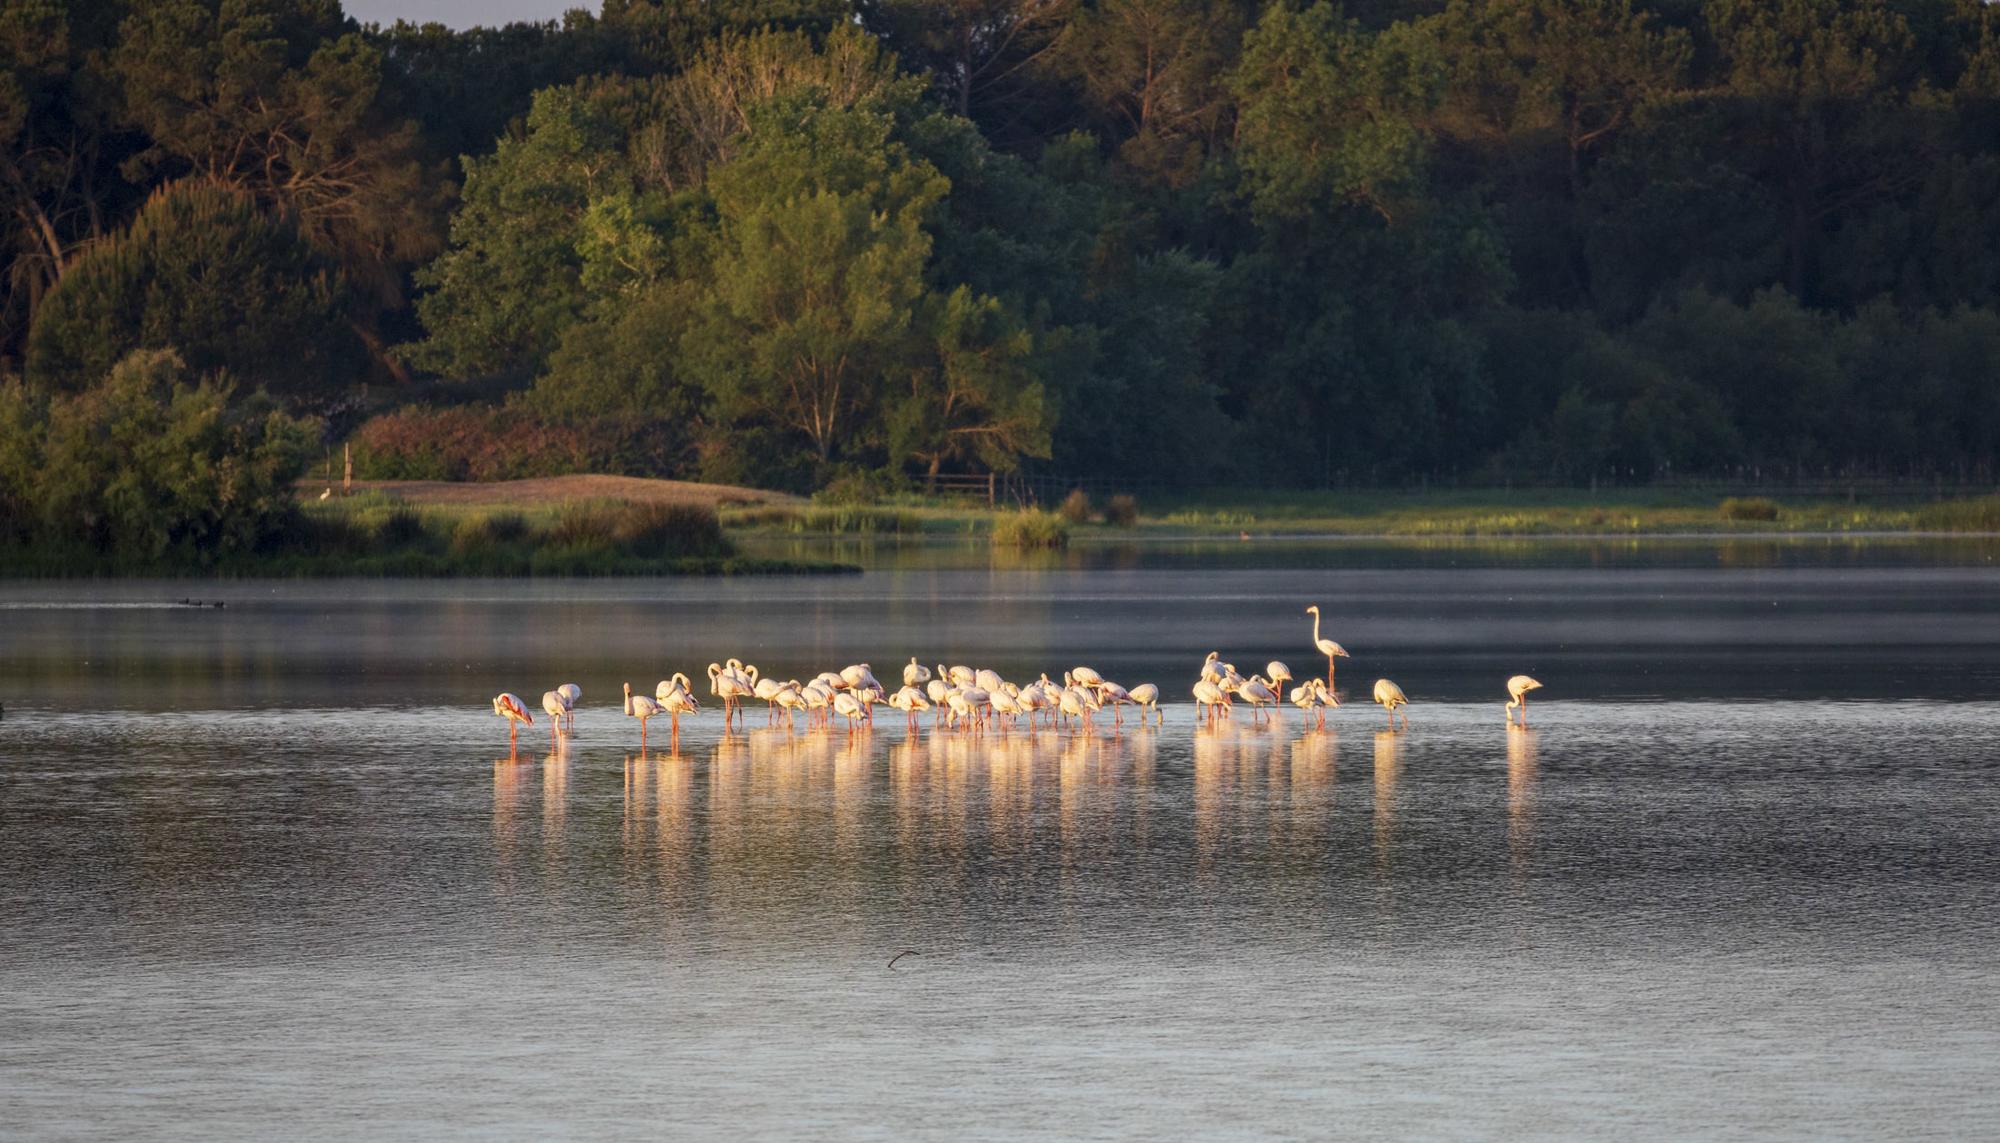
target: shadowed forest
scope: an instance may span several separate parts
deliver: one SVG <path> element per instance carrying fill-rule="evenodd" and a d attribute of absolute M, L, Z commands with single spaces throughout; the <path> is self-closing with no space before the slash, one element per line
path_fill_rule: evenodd
<path fill-rule="evenodd" d="M 480 479 L 585 471 L 684 477 L 786 489 L 894 490 L 940 473 L 1039 471 L 1153 485 L 1330 488 L 1437 480 L 1571 482 L 1733 474 L 1990 478 L 2000 413 L 2000 12 L 1974 0 L 1543 0 L 1249 4 L 1175 0 L 751 0 L 702 4 L 617 0 L 553 23 L 474 29 L 358 26 L 330 0 L 0 0 L 0 173 L 7 277 L 0 319 L 0 506 L 17 537 L 57 527 L 100 546 L 253 548 L 289 508 L 291 479 L 347 442 L 362 477 Z"/>

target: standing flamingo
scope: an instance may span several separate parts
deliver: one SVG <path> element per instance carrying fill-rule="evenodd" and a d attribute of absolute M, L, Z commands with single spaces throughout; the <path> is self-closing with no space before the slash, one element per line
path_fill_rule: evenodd
<path fill-rule="evenodd" d="M 559 690 L 547 692 L 542 696 L 542 706 L 551 719 L 552 749 L 556 743 L 562 731 L 564 720 L 570 711 L 569 699 Z"/>
<path fill-rule="evenodd" d="M 1274 660 L 1267 663 L 1264 674 L 1271 689 L 1281 696 L 1285 693 L 1285 685 L 1293 680 L 1293 676 L 1289 666 L 1281 661 Z"/>
<path fill-rule="evenodd" d="M 678 743 L 678 718 L 683 713 L 691 714 L 700 711 L 700 704 L 689 688 L 686 675 L 677 673 L 670 682 L 662 682 L 659 688 L 665 692 L 662 696 L 660 706 L 670 716 L 673 740 Z"/>
<path fill-rule="evenodd" d="M 891 707 L 905 712 L 908 717 L 909 729 L 913 734 L 919 731 L 917 717 L 918 712 L 930 709 L 931 704 L 915 684 L 908 684 L 886 700 Z"/>
<path fill-rule="evenodd" d="M 903 670 L 903 677 L 906 687 L 921 687 L 931 679 L 932 675 L 930 670 L 920 665 L 917 659 L 913 656 Z"/>
<path fill-rule="evenodd" d="M 1192 691 L 1196 704 L 1200 707 L 1208 722 L 1212 725 L 1220 715 L 1228 711 L 1228 697 L 1216 683 L 1205 678 L 1195 684 Z"/>
<path fill-rule="evenodd" d="M 1163 723 L 1163 715 L 1158 706 L 1159 690 L 1156 684 L 1144 683 L 1132 688 L 1128 695 L 1129 701 L 1141 707 L 1143 712 L 1151 712 L 1159 717 L 1159 721 Z M 1142 724 L 1145 716 L 1142 712 L 1141 718 Z"/>
<path fill-rule="evenodd" d="M 502 692 L 492 700 L 493 713 L 508 720 L 510 725 L 510 750 L 516 746 L 519 725 L 532 725 L 532 718 L 521 700 L 515 694 Z"/>
<path fill-rule="evenodd" d="M 1335 688 L 1335 658 L 1340 657 L 1352 657 L 1338 643 L 1320 636 L 1320 608 L 1316 603 L 1305 610 L 1314 616 L 1313 640 L 1320 653 L 1328 656 L 1329 668 L 1327 683 L 1330 692 Z"/>
<path fill-rule="evenodd" d="M 1513 710 L 1518 704 L 1520 711 L 1520 724 L 1525 727 L 1527 715 L 1527 691 L 1543 687 L 1540 682 L 1526 675 L 1517 675 L 1509 678 L 1505 684 L 1511 700 L 1506 705 L 1507 718 L 1510 724 L 1513 722 Z"/>
<path fill-rule="evenodd" d="M 582 691 L 579 685 L 572 683 L 565 683 L 557 688 L 557 692 L 565 697 L 567 708 L 566 722 L 568 730 L 574 733 L 574 711 L 580 703 Z"/>
<path fill-rule="evenodd" d="M 638 719 L 641 728 L 642 750 L 643 751 L 647 735 L 647 720 L 662 712 L 661 704 L 642 695 L 633 696 L 629 682 L 624 684 L 624 714 Z"/>
<path fill-rule="evenodd" d="M 1409 701 L 1400 687 L 1389 679 L 1378 679 L 1373 690 L 1374 701 L 1383 706 L 1388 713 L 1391 727 L 1395 726 L 1397 709 L 1408 707 Z M 1407 729 L 1407 710 L 1402 714 L 1403 726 Z"/>

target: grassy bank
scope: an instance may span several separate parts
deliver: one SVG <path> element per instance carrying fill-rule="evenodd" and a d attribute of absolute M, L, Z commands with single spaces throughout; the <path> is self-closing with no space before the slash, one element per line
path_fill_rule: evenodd
<path fill-rule="evenodd" d="M 1095 503 L 1072 496 L 1053 514 L 1077 540 L 1110 541 L 1132 537 L 1277 536 L 1499 537 L 1698 534 L 1905 532 L 2000 532 L 2000 495 L 1923 500 L 1914 496 L 1853 501 L 1843 497 L 1728 497 L 1685 490 L 1645 490 L 1488 489 L 1429 492 L 1274 492 L 1217 490 L 1140 500 L 1122 496 Z M 724 511 L 721 522 L 732 532 L 804 535 L 872 535 L 896 538 L 990 537 L 996 544 L 1019 544 L 1021 515 L 1011 507 L 991 510 L 982 504 L 910 498 L 868 508 L 768 508 Z"/>
<path fill-rule="evenodd" d="M 84 550 L 23 549 L 0 552 L 0 574 L 31 577 L 204 575 L 297 577 L 630 576 L 850 573 L 854 566 L 822 560 L 762 559 L 741 555 L 725 534 L 714 510 L 705 504 L 604 501 L 545 504 L 525 509 L 454 506 L 415 506 L 381 492 L 304 503 L 289 527 L 258 550 L 207 555 L 170 552 L 154 557 L 111 555 Z"/>

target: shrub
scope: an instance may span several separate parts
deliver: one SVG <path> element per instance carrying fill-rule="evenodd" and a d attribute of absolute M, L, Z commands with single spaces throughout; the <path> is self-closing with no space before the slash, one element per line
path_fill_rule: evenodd
<path fill-rule="evenodd" d="M 723 537 L 716 512 L 704 504 L 646 503 L 629 506 L 617 520 L 615 534 L 618 547 L 627 554 L 650 558 L 727 555 L 730 547 Z"/>
<path fill-rule="evenodd" d="M 1761 497 L 1739 498 L 1731 497 L 1722 501 L 1719 510 L 1723 519 L 1731 521 L 1774 521 L 1778 518 L 1780 507 L 1775 501 Z"/>
<path fill-rule="evenodd" d="M 1080 488 L 1072 490 L 1059 506 L 1058 511 L 1063 518 L 1073 524 L 1086 523 L 1090 518 L 1092 511 L 1092 504 L 1087 493 Z"/>
<path fill-rule="evenodd" d="M 2000 494 L 1980 497 L 1962 498 L 1942 501 L 1920 507 L 1913 515 L 1913 521 L 1919 528 L 1948 531 L 2000 531 Z"/>
<path fill-rule="evenodd" d="M 36 527 L 46 538 L 147 560 L 175 553 L 206 563 L 221 553 L 254 551 L 286 530 L 296 513 L 293 485 L 316 435 L 313 423 L 284 416 L 263 396 L 232 402 L 232 385 L 220 376 L 193 381 L 183 361 L 172 350 L 139 350 L 125 356 L 100 384 L 77 396 L 43 401 L 12 385 L 3 402 L 13 410 L 0 419 L 0 478 L 14 487 L 0 494 L 34 510 Z"/>
<path fill-rule="evenodd" d="M 1107 522 L 1115 526 L 1128 528 L 1136 525 L 1138 514 L 1138 506 L 1135 498 L 1126 494 L 1112 496 L 1105 507 L 1105 515 Z"/>
<path fill-rule="evenodd" d="M 1030 508 L 1002 515 L 993 524 L 991 538 L 994 545 L 1021 548 L 1065 548 L 1069 539 L 1069 522 L 1060 514 Z"/>
<path fill-rule="evenodd" d="M 683 475 L 689 467 L 684 429 L 658 419 L 637 415 L 611 415 L 570 422 L 551 421 L 524 407 L 459 406 L 439 409 L 407 408 L 378 416 L 364 423 L 351 438 L 357 475 L 364 479 L 486 481 L 591 472 L 646 476 Z"/>
<path fill-rule="evenodd" d="M 395 508 L 380 520 L 376 527 L 376 536 L 381 545 L 388 548 L 398 548 L 414 544 L 422 540 L 426 533 L 423 516 L 416 509 L 405 506 Z"/>

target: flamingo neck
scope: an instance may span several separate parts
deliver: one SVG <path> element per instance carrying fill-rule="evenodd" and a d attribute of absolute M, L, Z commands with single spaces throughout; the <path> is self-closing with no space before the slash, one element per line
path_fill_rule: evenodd
<path fill-rule="evenodd" d="M 627 684 L 624 693 L 624 715 L 631 716 L 633 712 L 633 703 L 629 684 Z"/>

